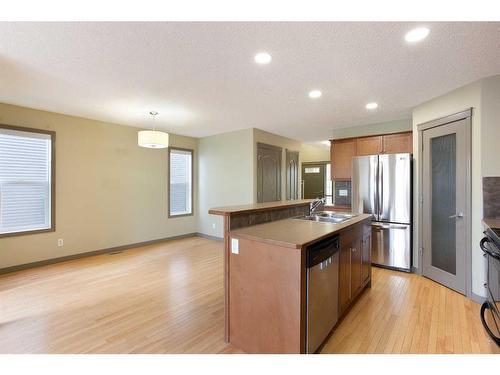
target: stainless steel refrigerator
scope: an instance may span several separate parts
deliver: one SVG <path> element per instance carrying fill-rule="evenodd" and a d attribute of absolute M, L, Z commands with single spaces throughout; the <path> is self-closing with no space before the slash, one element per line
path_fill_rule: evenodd
<path fill-rule="evenodd" d="M 410 271 L 411 266 L 412 198 L 412 154 L 406 153 L 402 154 L 388 154 L 357 157 L 353 158 L 352 171 L 352 212 L 373 214 L 372 231 L 372 264 L 405 271 Z"/>

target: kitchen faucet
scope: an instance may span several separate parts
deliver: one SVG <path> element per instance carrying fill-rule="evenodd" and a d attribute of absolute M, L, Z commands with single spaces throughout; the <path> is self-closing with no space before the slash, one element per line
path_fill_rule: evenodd
<path fill-rule="evenodd" d="M 312 215 L 316 211 L 319 206 L 323 206 L 326 202 L 326 200 L 323 196 L 323 198 L 318 198 L 314 201 L 310 203 L 310 214 Z"/>

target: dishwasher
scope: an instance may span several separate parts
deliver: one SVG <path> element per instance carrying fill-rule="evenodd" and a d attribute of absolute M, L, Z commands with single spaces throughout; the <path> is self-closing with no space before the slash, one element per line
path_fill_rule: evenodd
<path fill-rule="evenodd" d="M 306 341 L 306 353 L 314 353 L 323 342 L 330 332 L 338 320 L 338 294 L 339 272 L 339 252 L 340 246 L 338 236 L 334 236 L 313 244 L 307 248 L 307 303 L 306 318 L 307 322 Z"/>

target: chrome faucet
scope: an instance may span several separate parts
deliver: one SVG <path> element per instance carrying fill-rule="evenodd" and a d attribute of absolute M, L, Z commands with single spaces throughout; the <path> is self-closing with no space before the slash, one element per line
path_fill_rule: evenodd
<path fill-rule="evenodd" d="M 327 200 L 323 197 L 324 198 L 318 198 L 314 201 L 310 203 L 310 215 L 312 215 L 316 211 L 318 207 L 325 205 L 326 201 Z"/>

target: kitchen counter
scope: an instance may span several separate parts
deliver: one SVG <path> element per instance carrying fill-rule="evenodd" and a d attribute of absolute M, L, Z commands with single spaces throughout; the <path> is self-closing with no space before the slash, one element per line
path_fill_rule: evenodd
<path fill-rule="evenodd" d="M 492 229 L 500 229 L 500 219 L 483 219 L 483 224 L 488 227 Z"/>
<path fill-rule="evenodd" d="M 287 200 L 272 202 L 259 203 L 243 205 L 238 205 L 219 207 L 209 209 L 209 214 L 220 215 L 227 215 L 239 213 L 243 213 L 274 210 L 284 208 L 289 208 L 298 206 L 307 205 L 314 201 L 314 199 L 302 199 L 298 200 Z"/>
<path fill-rule="evenodd" d="M 305 220 L 291 219 L 282 220 L 246 227 L 228 232 L 232 238 L 244 238 L 290 248 L 300 249 L 311 243 L 331 235 L 345 228 L 370 218 L 373 215 L 365 214 L 361 214 L 342 223 L 317 222 Z"/>
<path fill-rule="evenodd" d="M 361 214 L 342 223 L 320 222 L 288 218 L 229 230 L 227 242 L 229 250 L 227 254 L 226 283 L 227 312 L 226 317 L 228 340 L 233 346 L 249 353 L 305 353 L 317 350 L 318 341 L 323 342 L 329 333 L 335 329 L 335 324 L 345 316 L 365 289 L 371 287 L 371 215 Z M 308 267 L 308 249 L 317 242 L 338 235 L 338 250 L 329 258 L 331 266 L 318 266 L 312 271 Z M 308 318 L 321 310 L 323 303 L 330 308 L 332 322 L 324 325 Z M 316 304 L 309 304 L 308 299 L 317 291 L 321 282 L 321 293 L 316 295 Z M 316 287 L 309 290 L 310 272 L 314 271 Z M 329 271 L 318 276 L 318 271 L 329 267 Z M 308 333 L 313 332 L 311 338 L 308 342 Z"/>

